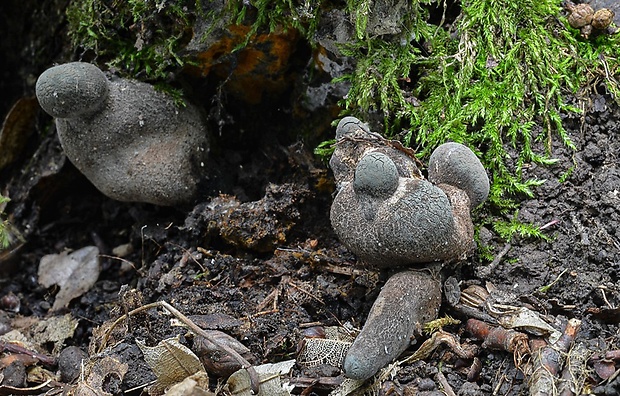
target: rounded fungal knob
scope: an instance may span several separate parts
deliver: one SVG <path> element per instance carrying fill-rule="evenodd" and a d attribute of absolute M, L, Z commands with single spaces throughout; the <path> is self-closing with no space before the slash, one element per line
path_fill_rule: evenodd
<path fill-rule="evenodd" d="M 407 349 L 423 324 L 437 318 L 441 303 L 441 286 L 436 274 L 424 270 L 418 271 L 413 270 L 399 272 L 390 277 L 381 290 L 371 309 L 364 327 L 347 352 L 343 362 L 343 370 L 346 377 L 358 380 L 365 380 L 371 377 Z"/>
<path fill-rule="evenodd" d="M 603 8 L 596 11 L 593 16 L 591 23 L 593 28 L 601 30 L 605 29 L 610 26 L 614 19 L 615 14 L 611 9 Z"/>
<path fill-rule="evenodd" d="M 71 118 L 95 111 L 101 107 L 108 95 L 108 81 L 104 73 L 94 65 L 82 62 L 73 62 L 53 67 L 43 72 L 38 79 L 36 85 L 36 95 L 41 106 L 47 113 L 56 118 Z"/>
<path fill-rule="evenodd" d="M 576 28 L 581 28 L 591 23 L 594 14 L 594 10 L 589 4 L 585 3 L 570 5 L 566 7 L 568 8 L 570 13 L 567 18 L 569 23 L 571 27 Z"/>
<path fill-rule="evenodd" d="M 370 134 L 370 130 L 367 125 L 358 119 L 351 116 L 347 116 L 340 120 L 337 126 L 336 131 L 336 139 L 339 139 L 350 133 L 354 132 L 356 130 L 361 129 Z"/>
<path fill-rule="evenodd" d="M 375 198 L 386 198 L 392 195 L 398 186 L 399 180 L 398 171 L 393 161 L 385 154 L 378 152 L 371 152 L 364 155 L 359 162 L 356 168 L 353 183 L 353 187 L 356 193 L 368 195 Z"/>
<path fill-rule="evenodd" d="M 453 186 L 465 191 L 470 200 L 470 208 L 476 207 L 486 200 L 488 196 L 490 187 L 488 176 L 482 164 L 475 154 L 467 147 L 458 143 L 450 142 L 441 145 L 435 149 L 429 160 L 429 165 L 428 180 L 437 185 L 444 184 Z"/>

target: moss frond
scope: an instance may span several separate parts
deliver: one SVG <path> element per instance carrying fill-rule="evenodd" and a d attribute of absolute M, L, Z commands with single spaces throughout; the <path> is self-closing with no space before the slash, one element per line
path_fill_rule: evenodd
<path fill-rule="evenodd" d="M 8 229 L 9 225 L 8 220 L 2 220 L 2 216 L 4 209 L 3 209 L 5 204 L 10 201 L 10 199 L 1 195 L 0 196 L 0 251 L 1 251 L 9 247 L 11 241 L 10 237 L 10 233 Z"/>
<path fill-rule="evenodd" d="M 358 40 L 345 49 L 345 53 L 357 59 L 357 70 L 344 78 L 352 82 L 351 90 L 343 102 L 345 112 L 365 118 L 378 111 L 384 118 L 385 134 L 394 135 L 407 127 L 406 142 L 415 147 L 420 157 L 427 157 L 437 145 L 450 140 L 465 144 L 476 152 L 491 175 L 492 185 L 488 207 L 495 208 L 504 213 L 513 210 L 517 197 L 533 197 L 535 187 L 544 181 L 523 178 L 523 168 L 531 163 L 550 165 L 556 162 L 551 153 L 551 143 L 555 138 L 569 148 L 576 148 L 562 123 L 561 112 L 581 112 L 578 108 L 569 104 L 566 98 L 570 95 L 580 95 L 599 80 L 618 101 L 619 35 L 601 35 L 590 41 L 583 40 L 577 31 L 569 27 L 561 13 L 560 0 L 544 0 L 508 1 L 500 4 L 492 0 L 472 0 L 461 3 L 461 13 L 449 30 L 428 21 L 428 12 L 419 11 L 430 5 L 441 6 L 439 1 L 412 2 L 409 20 L 402 21 L 414 39 L 394 43 L 367 37 L 360 39 L 361 29 L 357 28 Z M 349 0 L 349 8 L 363 10 L 364 1 Z M 365 14 L 358 10 L 357 18 L 364 18 Z"/>
<path fill-rule="evenodd" d="M 92 51 L 102 63 L 107 63 L 109 67 L 114 67 L 123 75 L 150 81 L 167 79 L 169 74 L 183 66 L 186 61 L 179 55 L 182 44 L 188 40 L 191 33 L 191 24 L 195 16 L 201 9 L 199 0 L 153 1 L 133 0 L 112 2 L 100 0 L 80 0 L 71 2 L 67 9 L 67 18 L 69 25 L 69 33 L 74 46 L 86 51 Z"/>

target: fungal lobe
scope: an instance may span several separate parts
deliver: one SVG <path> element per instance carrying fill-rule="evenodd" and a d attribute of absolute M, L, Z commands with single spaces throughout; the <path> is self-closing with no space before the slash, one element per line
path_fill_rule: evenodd
<path fill-rule="evenodd" d="M 364 329 L 350 347 L 344 361 L 343 368 L 346 376 L 353 379 L 365 380 L 369 378 L 407 348 L 418 331 L 424 323 L 437 317 L 441 302 L 441 287 L 439 281 L 429 270 L 411 270 L 397 273 L 390 278 L 383 287 L 368 316 Z M 421 298 L 411 298 L 415 294 L 419 294 Z M 390 343 L 385 342 L 392 339 Z"/>

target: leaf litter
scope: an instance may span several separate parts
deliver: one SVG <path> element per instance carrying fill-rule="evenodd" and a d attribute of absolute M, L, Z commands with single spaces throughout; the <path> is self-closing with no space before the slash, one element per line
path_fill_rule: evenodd
<path fill-rule="evenodd" d="M 98 248 L 93 246 L 88 246 L 70 253 L 64 252 L 57 254 L 51 254 L 42 257 L 39 265 L 38 276 L 39 283 L 47 288 L 55 285 L 60 288 L 51 310 L 56 311 L 62 308 L 66 308 L 73 299 L 79 297 L 89 290 L 96 282 L 100 275 L 99 254 Z"/>

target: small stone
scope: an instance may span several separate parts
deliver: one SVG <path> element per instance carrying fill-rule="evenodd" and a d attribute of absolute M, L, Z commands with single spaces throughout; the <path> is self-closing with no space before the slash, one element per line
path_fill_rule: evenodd
<path fill-rule="evenodd" d="M 58 367 L 60 372 L 61 380 L 66 383 L 71 383 L 78 378 L 82 368 L 82 362 L 89 358 L 86 353 L 76 346 L 70 346 L 62 350 L 58 358 Z"/>
<path fill-rule="evenodd" d="M 418 389 L 421 391 L 431 391 L 436 389 L 437 387 L 436 383 L 430 378 L 420 378 L 418 382 Z"/>
<path fill-rule="evenodd" d="M 458 396 L 483 396 L 483 392 L 481 391 L 479 386 L 475 383 L 469 382 L 465 382 L 461 387 L 458 392 Z"/>
<path fill-rule="evenodd" d="M 25 387 L 26 383 L 27 374 L 26 373 L 26 368 L 24 364 L 21 360 L 14 360 L 2 371 L 3 377 L 1 384 L 4 386 L 7 386 L 21 388 Z"/>

